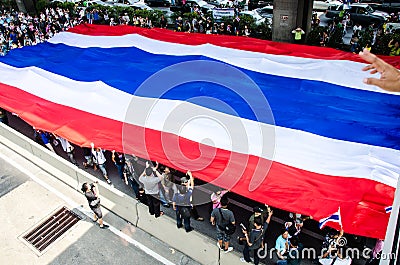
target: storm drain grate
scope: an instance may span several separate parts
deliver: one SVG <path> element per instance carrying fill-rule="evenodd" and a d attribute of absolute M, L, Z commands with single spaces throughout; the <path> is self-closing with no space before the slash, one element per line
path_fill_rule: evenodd
<path fill-rule="evenodd" d="M 59 238 L 79 221 L 80 217 L 65 207 L 63 207 L 53 214 L 39 225 L 22 237 L 34 247 L 37 251 L 42 252 L 55 241 Z"/>

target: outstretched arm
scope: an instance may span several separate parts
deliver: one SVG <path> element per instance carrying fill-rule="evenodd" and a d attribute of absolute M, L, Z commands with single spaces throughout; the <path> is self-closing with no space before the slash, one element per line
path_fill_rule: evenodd
<path fill-rule="evenodd" d="M 400 72 L 398 69 L 379 58 L 375 55 L 371 53 L 366 49 L 359 53 L 360 57 L 370 64 L 362 69 L 364 71 L 370 71 L 371 74 L 380 73 L 380 78 L 365 78 L 363 81 L 364 83 L 377 86 L 385 90 L 395 92 L 400 92 Z"/>

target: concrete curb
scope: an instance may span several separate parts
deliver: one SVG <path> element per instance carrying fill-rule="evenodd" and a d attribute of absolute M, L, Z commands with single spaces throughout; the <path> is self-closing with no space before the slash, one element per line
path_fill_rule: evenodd
<path fill-rule="evenodd" d="M 110 186 L 105 182 L 100 180 L 98 185 L 103 206 L 115 214 L 135 225 L 141 229 L 202 264 L 210 265 L 215 264 L 240 264 L 238 253 L 233 252 L 226 254 L 222 253 L 219 255 L 215 240 L 213 240 L 198 232 L 194 231 L 187 233 L 182 229 L 177 229 L 175 220 L 166 216 L 156 219 L 148 214 L 147 207 L 139 203 L 130 196 Z M 85 182 L 93 182 L 98 179 L 62 158 L 13 129 L 0 123 L 0 142 L 17 153 L 38 166 L 60 181 L 66 184 L 76 191 L 80 192 L 80 186 Z"/>

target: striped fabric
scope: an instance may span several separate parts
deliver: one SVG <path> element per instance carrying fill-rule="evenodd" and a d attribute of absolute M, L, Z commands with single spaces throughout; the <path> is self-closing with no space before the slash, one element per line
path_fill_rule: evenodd
<path fill-rule="evenodd" d="M 344 231 L 350 233 L 383 239 L 389 216 L 382 210 L 393 203 L 394 193 L 400 170 L 399 112 L 400 101 L 398 96 L 364 84 L 361 80 L 369 74 L 360 70 L 364 65 L 356 55 L 326 48 L 292 45 L 239 37 L 178 33 L 160 29 L 145 29 L 126 26 L 113 27 L 93 25 L 81 25 L 67 32 L 57 34 L 47 43 L 15 50 L 0 60 L 0 106 L 17 114 L 35 127 L 55 133 L 78 145 L 87 146 L 92 142 L 104 149 L 136 154 L 184 171 L 190 169 L 200 179 L 229 189 L 245 197 L 283 209 L 313 216 L 317 220 L 330 215 L 340 206 Z M 399 67 L 400 61 L 387 57 L 387 61 Z"/>

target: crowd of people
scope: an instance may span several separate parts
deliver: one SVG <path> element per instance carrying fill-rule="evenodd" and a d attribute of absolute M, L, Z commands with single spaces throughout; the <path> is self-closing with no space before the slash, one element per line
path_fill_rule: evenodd
<path fill-rule="evenodd" d="M 8 51 L 16 48 L 20 48 L 24 46 L 29 46 L 44 42 L 53 36 L 58 32 L 66 30 L 79 24 L 83 21 L 78 18 L 77 14 L 70 14 L 68 10 L 59 8 L 46 8 L 45 11 L 40 13 L 39 15 L 31 16 L 22 12 L 3 10 L 0 11 L 0 55 L 5 55 Z"/>
<path fill-rule="evenodd" d="M 200 217 L 194 204 L 195 177 L 190 170 L 184 174 L 159 163 L 145 160 L 144 170 L 139 162 L 144 160 L 132 155 L 125 154 L 112 150 L 111 155 L 112 164 L 116 167 L 118 178 L 113 177 L 113 181 L 120 181 L 131 188 L 132 194 L 140 202 L 147 205 L 149 214 L 157 218 L 161 217 L 164 213 L 160 207 L 172 207 L 175 213 L 177 229 L 184 228 L 187 233 L 194 231 L 190 220 L 204 221 L 203 217 Z M 268 229 L 274 211 L 267 205 L 253 207 L 253 212 L 245 224 L 237 224 L 234 212 L 230 208 L 230 190 L 217 189 L 210 196 L 209 202 L 210 208 L 209 220 L 211 225 L 215 227 L 215 235 L 218 247 L 222 253 L 230 253 L 233 249 L 231 243 L 235 232 L 240 235 L 236 240 L 238 244 L 242 245 L 240 262 L 259 264 L 261 260 L 270 256 L 265 254 L 267 240 L 271 240 L 271 233 Z M 90 147 L 83 147 L 82 152 L 84 159 L 83 165 L 78 165 L 75 155 L 79 148 L 69 143 L 66 139 L 51 133 L 34 129 L 34 139 L 54 153 L 64 151 L 72 164 L 86 169 L 91 168 L 95 170 L 100 169 L 101 175 L 108 184 L 113 185 L 110 179 L 106 151 L 92 143 Z M 299 265 L 302 260 L 301 251 L 303 247 L 303 224 L 313 218 L 296 213 L 290 213 L 281 228 L 281 232 L 275 240 L 273 260 L 279 265 Z M 315 260 L 317 264 L 328 265 L 337 260 L 337 264 L 349 265 L 352 261 L 350 257 L 346 256 L 346 249 L 338 243 L 344 232 L 331 230 L 328 234 L 321 247 L 325 249 L 323 256 Z M 86 197 L 90 208 L 94 212 L 93 222 L 98 222 L 100 228 L 107 229 L 107 225 L 103 223 L 103 217 L 100 200 L 97 190 L 97 182 L 91 184 L 87 183 L 82 184 L 82 191 Z M 365 54 L 366 59 L 373 61 L 374 66 L 370 66 L 363 70 L 383 69 L 387 65 L 382 65 L 374 59 L 373 55 Z M 0 122 L 8 123 L 7 111 L 0 109 Z M 377 264 L 379 260 L 377 254 L 369 259 L 368 264 Z M 381 248 L 377 249 L 377 253 L 381 252 L 384 242 L 379 240 Z"/>
<path fill-rule="evenodd" d="M 352 24 L 350 18 L 350 14 L 345 10 L 339 14 L 339 17 L 329 21 L 328 26 L 319 31 L 319 42 L 320 46 L 328 46 L 335 42 L 338 44 L 343 44 L 343 38 L 350 32 L 352 32 L 349 48 L 349 51 L 356 54 L 367 48 L 369 50 L 380 47 L 380 51 L 383 46 L 387 46 L 389 51 L 387 55 L 394 56 L 400 55 L 400 49 L 398 43 L 400 40 L 396 38 L 396 34 L 398 34 L 400 30 L 395 29 L 391 23 L 400 23 L 400 14 L 396 14 L 392 13 L 388 21 L 380 25 L 372 23 L 369 25 L 362 25 L 359 23 Z M 320 28 L 320 20 L 315 13 L 312 18 L 312 29 Z M 392 42 L 388 43 L 382 43 L 385 36 L 393 37 Z"/>
<path fill-rule="evenodd" d="M 191 171 L 187 171 L 184 177 L 177 178 L 174 169 L 147 161 L 143 172 L 137 172 L 137 163 L 139 159 L 135 156 L 112 151 L 112 161 L 122 182 L 130 186 L 136 199 L 148 206 L 149 214 L 157 218 L 164 214 L 160 206 L 171 207 L 175 210 L 176 224 L 178 229 L 183 227 L 187 233 L 192 231 L 191 218 L 200 221 L 204 220 L 198 213 L 193 203 L 194 177 Z M 60 8 L 48 8 L 37 16 L 31 16 L 17 11 L 3 11 L 0 15 L 0 34 L 1 54 L 5 55 L 9 50 L 40 43 L 51 37 L 57 32 L 66 30 L 85 21 L 95 24 L 99 17 L 97 10 L 86 12 L 82 9 L 76 14 L 70 14 L 68 10 L 64 10 Z M 268 235 L 267 230 L 274 211 L 267 205 L 263 207 L 255 207 L 246 225 L 240 225 L 242 235 L 238 239 L 239 244 L 243 245 L 243 253 L 242 262 L 253 262 L 259 265 L 260 259 L 260 253 L 264 248 L 264 244 Z M 237 225 L 234 214 L 229 208 L 229 190 L 218 190 L 211 194 L 210 201 L 212 208 L 209 221 L 215 228 L 218 248 L 223 252 L 227 253 L 233 250 L 230 244 L 232 235 L 235 233 Z M 282 227 L 282 231 L 275 241 L 277 265 L 298 265 L 301 261 L 300 255 L 293 255 L 293 251 L 298 253 L 303 246 L 301 236 L 303 223 L 312 218 L 293 213 Z M 387 90 L 400 91 L 399 79 L 399 71 L 371 54 L 366 46 L 353 51 L 358 52 L 363 48 L 367 48 L 359 55 L 370 64 L 362 70 L 367 71 L 384 73 L 380 79 L 372 78 L 363 81 L 368 84 L 377 85 Z M 176 30 L 194 32 L 229 34 L 234 34 L 237 30 L 235 25 L 215 25 L 206 19 L 206 24 L 202 27 L 203 21 L 184 21 L 178 17 L 176 24 Z M 102 148 L 92 143 L 91 147 L 83 147 L 82 150 L 85 160 L 82 165 L 85 168 L 99 169 L 106 182 L 112 185 L 107 169 L 107 159 Z M 76 148 L 65 139 L 59 136 L 39 130 L 34 130 L 34 138 L 54 153 L 54 146 L 60 145 L 72 163 L 78 166 L 75 156 Z M 338 247 L 338 241 L 343 235 L 343 230 L 328 235 L 324 243 L 327 249 L 319 263 L 324 264 L 333 264 L 337 260 L 341 260 L 341 264 L 351 264 L 351 259 L 345 255 L 345 251 Z M 99 221 L 100 228 L 108 228 L 103 222 L 100 207 L 100 201 L 96 193 L 96 187 L 86 183 L 81 187 L 94 213 L 94 221 Z M 112 25 L 116 23 L 123 24 L 132 24 L 137 26 L 152 27 L 151 19 L 135 17 L 131 20 L 126 14 L 121 16 L 118 22 L 107 18 L 107 14 L 100 14 Z M 329 38 L 334 31 L 339 30 L 344 33 L 347 28 L 345 18 L 340 23 L 333 22 L 322 41 L 321 46 L 325 42 L 324 38 Z M 370 27 L 374 37 L 369 47 L 375 44 L 377 37 L 381 34 L 388 34 L 389 29 Z M 389 44 L 393 55 L 400 55 L 399 40 L 392 40 Z M 8 123 L 7 112 L 0 108 L 0 122 Z M 353 38 L 359 36 L 360 32 L 359 25 L 355 25 Z M 166 26 L 166 19 L 162 17 L 160 23 L 162 27 Z M 373 258 L 368 263 L 376 262 Z"/>

